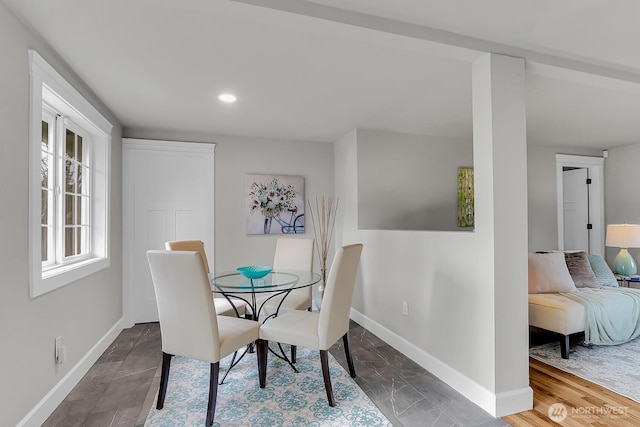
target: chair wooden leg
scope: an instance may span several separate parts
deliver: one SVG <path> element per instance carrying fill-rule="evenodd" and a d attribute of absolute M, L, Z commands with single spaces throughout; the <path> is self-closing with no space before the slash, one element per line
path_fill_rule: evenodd
<path fill-rule="evenodd" d="M 173 355 L 163 352 L 160 386 L 159 387 L 156 409 L 161 410 L 163 407 L 167 388 L 171 359 Z"/>
<path fill-rule="evenodd" d="M 268 341 L 259 339 L 257 341 L 257 356 L 258 362 L 259 382 L 260 388 L 265 388 L 266 382 L 267 359 L 268 349 Z"/>
<path fill-rule="evenodd" d="M 211 427 L 213 423 L 217 398 L 218 383 L 219 377 L 219 362 L 210 364 L 210 377 L 209 394 L 207 411 L 206 422 L 206 427 Z"/>
<path fill-rule="evenodd" d="M 327 350 L 320 350 L 320 357 L 322 368 L 324 383 L 326 391 L 328 402 L 330 407 L 335 407 L 334 399 L 331 382 L 329 369 L 328 352 Z"/>
<path fill-rule="evenodd" d="M 348 332 L 343 336 L 343 343 L 350 374 L 351 377 L 354 378 L 356 377 L 356 374 L 350 349 L 349 339 Z"/>
<path fill-rule="evenodd" d="M 291 363 L 296 363 L 297 350 L 297 346 L 291 345 Z"/>

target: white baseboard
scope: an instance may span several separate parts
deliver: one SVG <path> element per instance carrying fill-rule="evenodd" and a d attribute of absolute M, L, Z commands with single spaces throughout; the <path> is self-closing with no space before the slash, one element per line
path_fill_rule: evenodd
<path fill-rule="evenodd" d="M 496 399 L 496 416 L 500 417 L 526 411 L 532 409 L 533 405 L 533 391 L 530 386 L 525 388 L 497 394 Z"/>
<path fill-rule="evenodd" d="M 495 394 L 466 376 L 378 323 L 352 308 L 350 314 L 352 319 L 437 377 L 494 417 L 499 417 L 531 409 L 533 401 L 533 393 L 530 387 L 505 393 Z"/>
<path fill-rule="evenodd" d="M 41 426 L 44 422 L 60 404 L 69 393 L 79 382 L 113 341 L 117 338 L 118 334 L 123 330 L 124 319 L 122 317 L 85 355 L 47 394 L 18 424 L 17 427 L 32 427 Z"/>

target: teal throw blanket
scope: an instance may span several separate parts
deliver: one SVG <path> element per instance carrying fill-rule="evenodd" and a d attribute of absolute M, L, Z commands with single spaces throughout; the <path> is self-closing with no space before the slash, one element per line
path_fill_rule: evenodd
<path fill-rule="evenodd" d="M 615 345 L 630 341 L 640 335 L 640 289 L 619 288 L 580 288 L 578 292 L 561 292 L 560 294 L 583 305 L 585 309 L 585 343 L 599 345 Z"/>

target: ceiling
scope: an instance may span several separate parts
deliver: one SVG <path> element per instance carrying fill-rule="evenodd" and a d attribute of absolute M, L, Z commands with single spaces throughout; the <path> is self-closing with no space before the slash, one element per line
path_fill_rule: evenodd
<path fill-rule="evenodd" d="M 522 57 L 527 61 L 527 122 L 529 143 L 606 149 L 640 142 L 640 56 L 636 47 L 640 36 L 640 3 L 633 0 L 482 0 L 320 0 L 312 1 L 290 0 L 1 0 L 32 30 L 38 32 L 119 119 L 125 132 L 146 131 L 214 135 L 232 135 L 278 139 L 332 142 L 354 128 L 360 128 L 471 139 L 471 62 L 487 51 Z M 221 104 L 216 98 L 221 91 L 231 91 L 239 97 L 234 105 Z"/>

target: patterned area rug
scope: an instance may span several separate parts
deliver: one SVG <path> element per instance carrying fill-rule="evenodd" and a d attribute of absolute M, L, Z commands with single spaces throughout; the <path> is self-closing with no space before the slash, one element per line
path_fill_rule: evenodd
<path fill-rule="evenodd" d="M 331 375 L 336 405 L 333 409 L 328 406 L 322 375 L 318 351 L 298 348 L 296 368 L 301 372 L 296 374 L 286 363 L 270 354 L 268 359 L 267 382 L 265 389 L 259 389 L 256 354 L 247 354 L 241 362 L 231 370 L 223 385 L 218 387 L 218 397 L 213 426 L 300 426 L 393 426 L 390 423 L 333 357 L 329 354 Z M 162 410 L 155 410 L 155 401 L 144 426 L 204 426 L 209 384 L 209 364 L 180 357 L 173 357 L 165 404 Z M 221 379 L 230 361 L 230 356 L 221 362 Z"/>
<path fill-rule="evenodd" d="M 560 343 L 551 343 L 530 348 L 530 357 L 600 385 L 614 392 L 627 397 L 635 401 L 640 402 L 640 350 L 640 337 L 627 343 L 613 346 L 593 346 L 589 348 L 581 345 L 575 346 L 575 352 L 570 353 L 569 360 L 560 357 Z"/>

